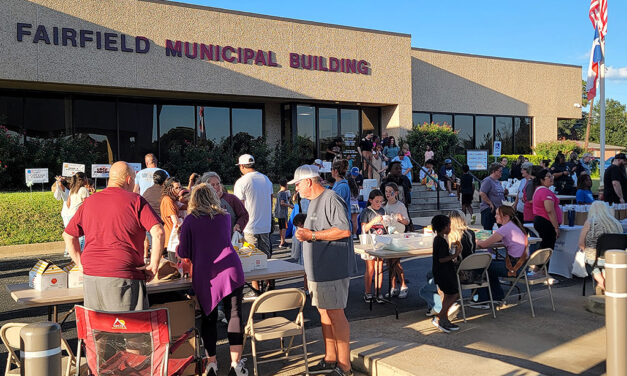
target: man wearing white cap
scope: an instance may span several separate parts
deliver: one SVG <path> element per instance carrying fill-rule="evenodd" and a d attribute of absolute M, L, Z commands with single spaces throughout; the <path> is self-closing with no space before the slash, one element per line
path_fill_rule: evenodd
<path fill-rule="evenodd" d="M 352 255 L 350 238 L 351 234 L 346 205 L 343 199 L 333 191 L 322 187 L 318 167 L 304 164 L 295 171 L 294 178 L 287 184 L 294 184 L 301 197 L 311 200 L 309 206 L 304 226 L 296 231 L 296 238 L 303 243 L 303 256 L 306 275 L 313 305 L 317 307 L 321 317 L 322 330 L 325 346 L 325 357 L 317 364 L 309 368 L 309 373 L 314 374 L 322 373 L 337 376 L 352 375 L 350 360 L 350 328 L 344 312 L 347 303 L 349 287 L 349 260 Z"/>
<path fill-rule="evenodd" d="M 249 220 L 244 229 L 244 238 L 246 242 L 253 245 L 266 254 L 269 259 L 272 255 L 272 249 L 270 241 L 272 204 L 272 195 L 273 191 L 272 184 L 267 176 L 255 170 L 253 166 L 255 162 L 254 157 L 249 154 L 244 154 L 239 157 L 238 164 L 242 177 L 237 180 L 234 186 L 234 193 L 243 203 L 249 215 Z M 258 295 L 256 291 L 251 291 L 245 295 L 244 299 L 253 299 Z M 258 281 L 252 281 L 252 288 L 259 291 L 260 287 Z"/>

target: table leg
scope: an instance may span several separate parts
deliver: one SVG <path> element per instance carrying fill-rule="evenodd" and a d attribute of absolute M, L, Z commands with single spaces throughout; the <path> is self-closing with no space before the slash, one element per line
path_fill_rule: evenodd
<path fill-rule="evenodd" d="M 53 307 L 53 319 L 55 323 L 58 323 L 58 307 L 59 306 L 55 305 Z"/>

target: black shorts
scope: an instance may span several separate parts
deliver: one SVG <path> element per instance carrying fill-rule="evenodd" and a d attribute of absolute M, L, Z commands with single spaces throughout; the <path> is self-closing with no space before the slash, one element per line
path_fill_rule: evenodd
<path fill-rule="evenodd" d="M 470 205 L 472 204 L 473 196 L 475 196 L 471 193 L 469 194 L 462 194 L 462 205 Z"/>
<path fill-rule="evenodd" d="M 437 285 L 444 294 L 449 295 L 453 295 L 459 293 L 458 289 L 456 275 L 453 273 L 447 273 L 441 276 L 434 276 L 434 279 Z"/>
<path fill-rule="evenodd" d="M 278 222 L 278 225 L 280 230 L 285 229 L 287 229 L 287 222 L 286 218 L 277 218 Z"/>

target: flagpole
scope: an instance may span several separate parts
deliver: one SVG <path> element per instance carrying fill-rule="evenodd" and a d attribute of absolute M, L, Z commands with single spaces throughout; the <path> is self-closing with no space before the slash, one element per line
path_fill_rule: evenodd
<path fill-rule="evenodd" d="M 604 182 L 605 164 L 605 106 L 605 60 L 604 41 L 603 37 L 600 42 L 601 49 L 602 55 L 600 64 L 599 68 L 600 72 L 599 82 L 600 96 L 600 144 L 601 164 L 602 168 L 600 168 L 600 181 Z"/>

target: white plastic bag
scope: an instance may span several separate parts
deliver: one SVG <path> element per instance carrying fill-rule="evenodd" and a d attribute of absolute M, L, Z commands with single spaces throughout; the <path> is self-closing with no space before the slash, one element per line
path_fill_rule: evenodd
<path fill-rule="evenodd" d="M 578 277 L 583 278 L 587 277 L 588 275 L 587 271 L 585 267 L 585 255 L 583 251 L 579 250 L 578 252 L 577 250 L 575 257 L 572 267 L 572 274 Z"/>
<path fill-rule="evenodd" d="M 238 246 L 239 248 L 242 244 L 244 239 L 243 235 L 239 232 L 238 231 L 234 231 L 233 233 L 231 242 L 233 246 Z"/>
<path fill-rule="evenodd" d="M 179 243 L 179 236 L 178 229 L 176 228 L 171 232 L 167 246 L 167 251 L 176 253 Z"/>

